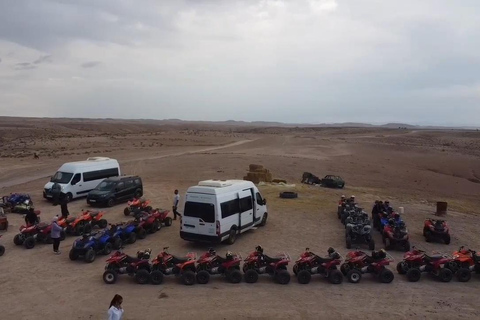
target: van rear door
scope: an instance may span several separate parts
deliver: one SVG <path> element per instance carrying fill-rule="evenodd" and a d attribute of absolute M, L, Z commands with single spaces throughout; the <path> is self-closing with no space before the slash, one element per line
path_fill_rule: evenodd
<path fill-rule="evenodd" d="M 241 232 L 242 232 L 249 229 L 253 224 L 253 203 L 252 194 L 250 189 L 245 190 L 241 191 L 238 193 L 240 212 L 241 228 Z"/>
<path fill-rule="evenodd" d="M 187 194 L 185 204 L 182 220 L 182 227 L 184 232 L 186 232 L 200 235 L 216 237 L 216 220 L 215 197 L 211 195 L 199 194 Z"/>

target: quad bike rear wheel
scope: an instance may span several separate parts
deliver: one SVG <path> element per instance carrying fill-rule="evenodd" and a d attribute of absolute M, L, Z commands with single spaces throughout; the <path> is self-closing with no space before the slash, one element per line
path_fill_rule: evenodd
<path fill-rule="evenodd" d="M 344 263 L 340 266 L 340 270 L 345 277 L 350 269 L 350 265 L 346 264 L 348 263 Z"/>
<path fill-rule="evenodd" d="M 343 276 L 342 272 L 336 269 L 332 270 L 331 270 L 329 275 L 328 277 L 329 281 L 333 284 L 341 284 L 343 281 Z"/>
<path fill-rule="evenodd" d="M 403 245 L 404 251 L 405 252 L 411 251 L 410 250 L 411 246 L 409 241 L 408 240 L 404 242 L 404 247 Z"/>
<path fill-rule="evenodd" d="M 151 272 L 150 277 L 150 282 L 154 285 L 160 285 L 163 281 L 164 276 L 162 272 L 158 270 L 155 270 Z"/>
<path fill-rule="evenodd" d="M 373 237 L 372 240 L 371 238 L 368 244 L 369 246 L 369 250 L 375 250 L 375 243 Z"/>
<path fill-rule="evenodd" d="M 84 261 L 87 263 L 91 263 L 95 260 L 96 256 L 96 253 L 94 249 L 92 248 L 91 248 L 87 250 L 84 256 Z"/>
<path fill-rule="evenodd" d="M 275 280 L 280 284 L 285 285 L 289 283 L 291 278 L 290 273 L 286 270 L 280 270 L 276 272 L 275 276 Z"/>
<path fill-rule="evenodd" d="M 120 249 L 120 248 L 122 245 L 122 240 L 119 238 L 115 238 L 112 242 L 112 248 L 116 250 Z"/>
<path fill-rule="evenodd" d="M 79 257 L 79 255 L 77 251 L 73 249 L 71 249 L 69 253 L 69 259 L 72 261 L 74 261 L 78 259 Z"/>
<path fill-rule="evenodd" d="M 132 244 L 136 242 L 137 236 L 135 232 L 132 232 L 129 234 L 128 241 L 131 245 Z"/>
<path fill-rule="evenodd" d="M 78 222 L 75 227 L 74 232 L 74 233 L 76 236 L 80 236 L 80 235 L 84 234 L 84 223 L 82 222 Z"/>
<path fill-rule="evenodd" d="M 152 234 L 157 232 L 161 227 L 161 225 L 159 221 L 157 220 L 156 219 L 149 230 L 149 233 Z"/>
<path fill-rule="evenodd" d="M 236 269 L 232 269 L 232 270 L 227 271 L 226 276 L 228 281 L 235 284 L 240 283 L 242 279 L 242 275 L 240 271 Z"/>
<path fill-rule="evenodd" d="M 426 242 L 431 242 L 432 240 L 432 236 L 430 231 L 428 230 L 424 230 L 424 234 Z"/>
<path fill-rule="evenodd" d="M 26 249 L 30 249 L 34 248 L 35 245 L 35 241 L 34 237 L 30 236 L 31 237 L 26 238 L 23 244 L 24 245 Z"/>
<path fill-rule="evenodd" d="M 295 276 L 298 276 L 299 269 L 298 264 L 295 264 L 293 267 L 293 272 Z"/>
<path fill-rule="evenodd" d="M 407 273 L 408 269 L 408 265 L 403 261 L 402 261 L 398 263 L 397 264 L 396 269 L 399 274 L 403 275 Z"/>
<path fill-rule="evenodd" d="M 150 274 L 147 270 L 143 269 L 139 269 L 135 274 L 135 281 L 139 284 L 145 284 L 149 283 L 150 279 Z"/>
<path fill-rule="evenodd" d="M 108 223 L 106 219 L 100 219 L 97 223 L 100 229 L 101 227 L 102 229 L 107 227 L 108 225 Z"/>
<path fill-rule="evenodd" d="M 258 274 L 255 270 L 251 269 L 248 269 L 244 274 L 244 278 L 246 283 L 256 283 L 258 280 Z"/>
<path fill-rule="evenodd" d="M 362 275 L 360 271 L 356 269 L 351 269 L 353 270 L 348 271 L 347 275 L 347 279 L 352 283 L 358 283 L 361 281 Z"/>
<path fill-rule="evenodd" d="M 450 269 L 446 268 L 441 268 L 438 275 L 439 279 L 443 282 L 449 282 L 451 281 L 453 277 L 453 273 Z"/>
<path fill-rule="evenodd" d="M 189 285 L 189 286 L 194 284 L 195 282 L 195 274 L 194 272 L 190 270 L 186 270 L 182 275 L 182 280 L 184 284 L 185 285 Z"/>
<path fill-rule="evenodd" d="M 108 241 L 105 245 L 105 246 L 102 253 L 105 255 L 109 255 L 112 251 L 112 247 L 113 247 L 111 243 L 109 242 Z"/>
<path fill-rule="evenodd" d="M 126 207 L 124 210 L 124 214 L 125 216 L 129 216 L 131 212 L 131 211 L 129 207 Z"/>
<path fill-rule="evenodd" d="M 139 228 L 137 231 L 137 235 L 139 239 L 145 239 L 147 235 L 147 233 L 145 229 L 143 228 Z"/>
<path fill-rule="evenodd" d="M 210 278 L 210 274 L 205 270 L 200 270 L 196 275 L 196 279 L 197 283 L 202 284 L 206 284 L 208 283 Z"/>
<path fill-rule="evenodd" d="M 114 284 L 116 281 L 118 277 L 116 272 L 113 270 L 106 270 L 103 274 L 103 279 L 106 284 Z"/>
<path fill-rule="evenodd" d="M 305 270 L 300 270 L 297 275 L 297 279 L 298 283 L 303 284 L 307 284 L 310 282 L 311 278 L 311 274 L 309 271 Z"/>
<path fill-rule="evenodd" d="M 448 244 L 446 245 L 450 244 L 451 238 L 449 234 L 447 234 L 444 236 L 444 240 L 445 244 Z"/>
<path fill-rule="evenodd" d="M 350 236 L 348 234 L 346 237 L 346 247 L 347 249 L 351 249 L 352 244 L 352 240 Z"/>
<path fill-rule="evenodd" d="M 24 238 L 22 234 L 18 234 L 14 237 L 13 241 L 15 245 L 21 245 L 23 244 L 25 239 Z"/>
<path fill-rule="evenodd" d="M 417 268 L 412 268 L 408 270 L 406 274 L 408 281 L 413 282 L 417 282 L 420 280 L 421 276 L 421 271 Z"/>
<path fill-rule="evenodd" d="M 394 276 L 393 272 L 388 269 L 384 269 L 380 272 L 379 277 L 380 282 L 385 283 L 390 283 L 394 280 Z"/>
<path fill-rule="evenodd" d="M 468 282 L 471 278 L 471 272 L 469 269 L 465 268 L 461 268 L 459 269 L 458 270 L 456 274 L 457 278 L 457 280 L 460 282 Z"/>
<path fill-rule="evenodd" d="M 165 217 L 165 221 L 164 223 L 166 227 L 167 227 L 171 226 L 173 221 L 171 217 L 167 217 L 166 219 Z"/>

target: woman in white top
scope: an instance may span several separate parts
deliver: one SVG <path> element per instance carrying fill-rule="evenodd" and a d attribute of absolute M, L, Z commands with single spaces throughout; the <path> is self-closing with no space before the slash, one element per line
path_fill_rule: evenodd
<path fill-rule="evenodd" d="M 124 311 L 121 306 L 123 299 L 121 295 L 116 294 L 112 300 L 110 304 L 110 307 L 108 311 L 108 320 L 121 320 L 123 315 Z"/>

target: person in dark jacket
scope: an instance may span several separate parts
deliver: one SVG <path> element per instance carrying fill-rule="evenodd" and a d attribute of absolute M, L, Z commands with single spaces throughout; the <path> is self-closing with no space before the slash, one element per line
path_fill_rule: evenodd
<path fill-rule="evenodd" d="M 51 236 L 51 237 L 53 240 L 53 250 L 55 254 L 60 254 L 59 247 L 60 242 L 61 238 L 61 233 L 63 230 L 63 228 L 59 225 L 58 224 L 58 216 L 55 216 L 52 223 Z"/>
<path fill-rule="evenodd" d="M 53 198 L 53 205 L 58 205 L 60 198 L 62 192 L 60 184 L 59 185 L 56 181 L 52 186 L 51 191 Z"/>
<path fill-rule="evenodd" d="M 66 219 L 67 218 L 69 214 L 68 207 L 67 202 L 68 204 L 67 197 L 65 196 L 63 196 L 60 201 L 61 211 L 61 213 L 62 217 Z"/>
<path fill-rule="evenodd" d="M 30 208 L 27 213 L 25 217 L 25 223 L 28 225 L 33 225 L 38 223 L 38 217 L 36 213 L 35 213 L 33 208 Z"/>

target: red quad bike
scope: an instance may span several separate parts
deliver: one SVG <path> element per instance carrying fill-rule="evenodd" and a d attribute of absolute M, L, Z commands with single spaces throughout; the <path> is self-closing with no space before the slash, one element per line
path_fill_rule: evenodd
<path fill-rule="evenodd" d="M 388 225 L 384 227 L 382 235 L 382 239 L 385 245 L 385 249 L 395 249 L 400 248 L 407 253 L 410 249 L 410 245 L 408 232 L 404 222 L 402 221 L 395 223 L 392 218 Z"/>
<path fill-rule="evenodd" d="M 139 284 L 147 284 L 150 280 L 150 275 L 151 267 L 149 259 L 150 259 L 151 249 L 137 252 L 137 257 L 130 256 L 124 253 L 120 250 L 116 252 L 106 260 L 105 272 L 103 274 L 103 279 L 106 284 L 112 284 L 116 282 L 119 274 L 127 274 L 134 277 L 136 282 Z"/>
<path fill-rule="evenodd" d="M 135 215 L 135 220 L 144 222 L 140 225 L 149 233 L 154 233 L 158 231 L 162 228 L 162 225 L 171 226 L 172 222 L 172 218 L 167 216 L 170 212 L 167 210 L 163 210 L 157 209 L 153 210 L 150 212 L 146 212 L 142 211 Z"/>
<path fill-rule="evenodd" d="M 5 252 L 5 247 L 2 245 L 0 245 L 0 256 L 3 256 Z M 0 239 L 2 236 L 3 235 L 0 235 Z"/>
<path fill-rule="evenodd" d="M 152 271 L 150 275 L 151 283 L 154 284 L 161 284 L 163 281 L 164 275 L 174 275 L 181 278 L 182 282 L 186 285 L 193 285 L 196 279 L 195 274 L 196 270 L 195 266 L 196 258 L 196 254 L 192 252 L 188 253 L 185 258 L 176 257 L 168 252 L 168 247 L 164 247 L 162 252 L 152 261 Z"/>
<path fill-rule="evenodd" d="M 471 278 L 471 273 L 474 272 L 480 275 L 480 256 L 474 251 L 470 249 L 467 249 L 462 245 L 457 252 L 456 250 L 453 255 L 453 260 L 445 265 L 448 268 L 457 276 L 458 281 L 463 282 L 468 282 Z"/>
<path fill-rule="evenodd" d="M 264 274 L 266 273 L 272 276 L 277 283 L 284 285 L 290 283 L 290 274 L 287 270 L 287 264 L 291 261 L 290 257 L 287 253 L 283 253 L 273 258 L 263 254 L 263 249 L 261 246 L 257 246 L 254 252 L 248 255 L 244 262 L 243 268 L 245 283 L 254 283 L 258 281 L 259 274 Z"/>
<path fill-rule="evenodd" d="M 49 244 L 53 244 L 53 240 L 50 235 L 52 226 L 52 224 L 40 223 L 35 225 L 27 226 L 22 225 L 19 229 L 20 233 L 16 235 L 13 240 L 15 245 L 24 245 L 26 249 L 30 249 L 34 248 L 36 241 L 41 242 Z M 65 233 L 63 230 L 61 233 L 61 240 L 65 240 Z"/>
<path fill-rule="evenodd" d="M 394 278 L 394 273 L 385 267 L 395 260 L 383 249 L 377 251 L 372 251 L 371 257 L 362 251 L 352 251 L 347 254 L 345 262 L 341 266 L 340 268 L 343 273 L 351 283 L 359 283 L 362 277 L 362 274 L 369 273 L 376 275 L 381 283 L 391 283 Z"/>
<path fill-rule="evenodd" d="M 307 284 L 310 282 L 312 274 L 319 274 L 329 279 L 330 282 L 334 284 L 339 284 L 343 282 L 343 275 L 336 267 L 341 264 L 341 256 L 332 248 L 328 248 L 328 257 L 321 257 L 311 252 L 309 248 L 306 248 L 305 251 L 295 263 L 293 267 L 294 274 L 297 276 L 297 279 L 300 284 Z"/>
<path fill-rule="evenodd" d="M 106 212 L 104 211 L 85 210 L 84 212 L 82 209 L 82 215 L 86 218 L 85 220 L 90 223 L 90 225 L 92 228 L 96 226 L 97 226 L 102 229 L 107 227 L 109 225 L 108 224 L 107 220 L 103 218 Z M 84 231 L 86 232 L 84 233 L 90 233 L 88 232 Z"/>
<path fill-rule="evenodd" d="M 214 249 L 210 247 L 209 251 L 205 252 L 197 261 L 196 276 L 197 283 L 201 284 L 205 284 L 209 282 L 210 275 L 215 275 L 219 274 L 224 275 L 229 282 L 234 283 L 240 283 L 242 279 L 242 275 L 240 271 L 240 264 L 243 259 L 239 254 L 235 254 L 228 251 L 225 258 L 221 257 L 217 255 Z"/>
<path fill-rule="evenodd" d="M 145 211 L 149 212 L 153 209 L 150 205 L 150 200 L 146 200 L 142 198 L 134 198 L 133 200 L 129 201 L 128 200 L 127 206 L 124 210 L 124 215 L 128 217 L 131 213 L 135 213 L 139 211 Z"/>
<path fill-rule="evenodd" d="M 424 223 L 423 235 L 428 243 L 434 240 L 442 240 L 446 245 L 450 244 L 451 238 L 449 232 L 449 228 L 446 222 L 447 221 L 430 218 L 427 218 Z"/>
<path fill-rule="evenodd" d="M 405 253 L 403 261 L 397 265 L 397 271 L 400 274 L 406 274 L 407 278 L 410 282 L 416 282 L 420 280 L 422 272 L 427 272 L 441 280 L 443 282 L 450 282 L 453 277 L 453 273 L 450 269 L 446 267 L 454 259 L 444 254 L 427 255 L 425 251 L 414 248 L 412 251 Z"/>

